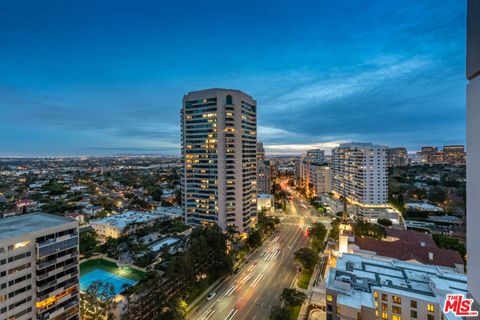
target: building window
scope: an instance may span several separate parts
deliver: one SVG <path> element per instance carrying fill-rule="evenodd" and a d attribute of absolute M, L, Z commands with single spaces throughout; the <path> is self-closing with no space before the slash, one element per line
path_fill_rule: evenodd
<path fill-rule="evenodd" d="M 374 298 L 377 299 L 378 297 L 378 292 L 376 291 L 374 291 Z"/>
<path fill-rule="evenodd" d="M 337 315 L 340 315 L 341 312 L 340 307 L 337 306 Z"/>
<path fill-rule="evenodd" d="M 401 320 L 401 316 L 396 315 L 392 315 L 392 320 Z"/>
<path fill-rule="evenodd" d="M 333 299 L 332 295 L 327 295 L 327 296 L 326 300 L 330 302 L 334 301 L 333 300 Z"/>
<path fill-rule="evenodd" d="M 411 307 L 412 308 L 417 308 L 417 301 L 413 300 L 410 301 Z"/>
<path fill-rule="evenodd" d="M 398 296 L 392 296 L 392 301 L 397 304 L 401 304 L 401 298 Z"/>
<path fill-rule="evenodd" d="M 413 318 L 417 318 L 417 311 L 413 310 L 411 310 L 411 316 L 409 317 Z"/>
<path fill-rule="evenodd" d="M 427 310 L 430 312 L 435 312 L 435 308 L 433 304 L 428 304 L 427 306 Z"/>
<path fill-rule="evenodd" d="M 226 98 L 226 104 L 231 105 L 233 104 L 233 99 L 231 95 L 227 95 Z"/>
<path fill-rule="evenodd" d="M 435 319 L 434 315 L 428 314 L 427 319 L 428 320 L 435 320 Z"/>
<path fill-rule="evenodd" d="M 401 314 L 402 312 L 400 307 L 396 306 L 392 306 L 392 312 L 396 314 Z"/>
<path fill-rule="evenodd" d="M 387 294 L 382 294 L 382 300 L 384 301 L 388 301 L 388 297 Z"/>
<path fill-rule="evenodd" d="M 386 312 L 382 312 L 382 319 L 388 319 L 388 313 Z"/>
<path fill-rule="evenodd" d="M 383 303 L 382 304 L 382 310 L 384 311 L 388 311 L 388 305 Z"/>

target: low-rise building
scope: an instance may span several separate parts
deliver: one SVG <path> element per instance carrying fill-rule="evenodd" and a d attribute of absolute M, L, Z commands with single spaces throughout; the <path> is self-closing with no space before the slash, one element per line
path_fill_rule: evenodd
<path fill-rule="evenodd" d="M 443 314 L 443 305 L 448 293 L 467 294 L 467 279 L 465 274 L 457 273 L 450 268 L 400 261 L 395 259 L 372 257 L 368 258 L 363 256 L 343 253 L 336 261 L 336 267 L 329 269 L 326 284 L 326 300 L 327 320 L 386 319 L 396 320 L 407 319 L 437 320 L 444 319 L 456 319 L 452 313 Z"/>
<path fill-rule="evenodd" d="M 123 235 L 133 233 L 136 229 L 138 225 L 151 225 L 160 219 L 170 219 L 176 217 L 181 217 L 181 214 L 176 214 L 170 210 L 162 210 L 157 208 L 158 211 L 148 212 L 130 211 L 120 214 L 113 215 L 103 218 L 90 221 L 90 225 L 95 231 L 100 239 L 105 239 L 109 237 L 117 238 Z M 174 208 L 172 209 L 180 210 L 179 208 Z M 164 208 L 163 206 L 158 208 Z"/>
<path fill-rule="evenodd" d="M 273 210 L 274 206 L 273 205 L 273 196 L 270 194 L 258 194 L 257 197 L 257 211 L 260 212 L 263 210 L 269 211 Z"/>

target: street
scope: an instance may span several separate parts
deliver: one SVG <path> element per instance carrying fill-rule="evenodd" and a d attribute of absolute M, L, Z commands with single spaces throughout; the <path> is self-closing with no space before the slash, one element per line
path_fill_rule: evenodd
<path fill-rule="evenodd" d="M 215 289 L 215 296 L 210 302 L 205 299 L 190 312 L 188 319 L 199 319 L 203 320 L 216 319 L 222 320 L 241 319 L 268 319 L 271 307 L 279 303 L 279 298 L 283 289 L 292 287 L 296 278 L 296 270 L 294 262 L 294 252 L 300 248 L 308 246 L 308 238 L 306 234 L 306 230 L 312 222 L 310 206 L 300 199 L 298 195 L 294 195 L 288 206 L 287 214 L 280 216 L 281 223 L 276 230 L 255 253 L 248 258 L 248 263 L 244 264 L 237 273 L 228 278 Z"/>

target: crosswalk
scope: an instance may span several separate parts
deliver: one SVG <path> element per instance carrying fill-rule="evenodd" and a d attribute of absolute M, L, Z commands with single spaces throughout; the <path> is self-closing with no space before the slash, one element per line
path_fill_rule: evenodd
<path fill-rule="evenodd" d="M 306 223 L 308 224 L 302 223 L 287 222 L 283 222 L 282 225 L 292 226 L 296 226 L 304 228 L 311 228 L 312 226 L 312 224 Z"/>

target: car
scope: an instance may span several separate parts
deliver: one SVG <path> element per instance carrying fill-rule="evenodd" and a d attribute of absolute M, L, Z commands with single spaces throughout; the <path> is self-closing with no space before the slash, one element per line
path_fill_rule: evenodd
<path fill-rule="evenodd" d="M 210 292 L 207 296 L 206 300 L 208 301 L 212 300 L 215 296 L 216 294 L 216 292 Z"/>

